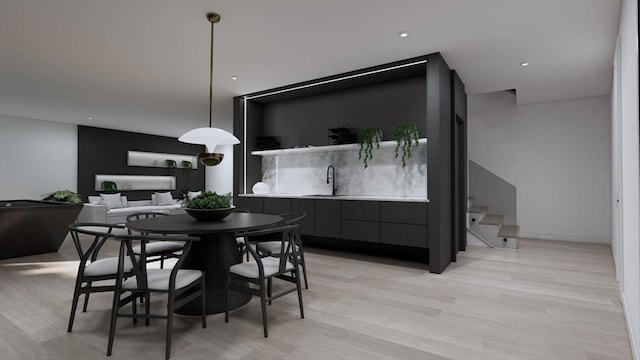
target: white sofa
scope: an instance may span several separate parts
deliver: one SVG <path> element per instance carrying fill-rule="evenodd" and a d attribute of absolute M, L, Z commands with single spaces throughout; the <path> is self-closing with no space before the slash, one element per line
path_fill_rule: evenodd
<path fill-rule="evenodd" d="M 117 223 L 126 223 L 126 217 L 131 214 L 138 212 L 143 212 L 147 211 L 160 212 L 170 214 L 181 214 L 185 213 L 179 200 L 174 199 L 174 203 L 167 205 L 153 205 L 153 200 L 146 200 L 128 201 L 125 196 L 122 196 L 121 207 L 115 208 L 109 208 L 108 205 L 100 201 L 100 197 L 95 197 L 89 196 L 90 203 L 85 203 L 78 217 L 78 222 Z"/>

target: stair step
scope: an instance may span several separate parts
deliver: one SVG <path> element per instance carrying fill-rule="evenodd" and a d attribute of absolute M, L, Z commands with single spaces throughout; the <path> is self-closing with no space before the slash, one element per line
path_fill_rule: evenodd
<path fill-rule="evenodd" d="M 488 210 L 489 208 L 486 206 L 472 206 L 468 208 L 468 212 L 471 213 L 481 213 Z"/>
<path fill-rule="evenodd" d="M 504 216 L 500 215 L 486 215 L 480 222 L 481 225 L 499 225 L 502 223 Z"/>
<path fill-rule="evenodd" d="M 501 238 L 518 238 L 519 230 L 519 226 L 515 225 L 502 225 L 498 233 L 498 237 Z"/>

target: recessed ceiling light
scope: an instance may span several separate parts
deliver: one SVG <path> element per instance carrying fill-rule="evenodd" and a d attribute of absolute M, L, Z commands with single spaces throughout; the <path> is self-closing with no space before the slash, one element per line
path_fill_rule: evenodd
<path fill-rule="evenodd" d="M 529 63 L 527 62 L 522 62 L 521 64 L 520 62 L 520 66 L 525 67 L 529 65 Z"/>
<path fill-rule="evenodd" d="M 408 37 L 409 33 L 405 31 L 399 33 L 399 37 L 404 38 Z"/>
<path fill-rule="evenodd" d="M 236 76 L 231 76 L 231 79 L 234 80 L 238 80 L 238 77 Z"/>
<path fill-rule="evenodd" d="M 92 117 L 88 117 L 88 120 L 92 120 Z"/>

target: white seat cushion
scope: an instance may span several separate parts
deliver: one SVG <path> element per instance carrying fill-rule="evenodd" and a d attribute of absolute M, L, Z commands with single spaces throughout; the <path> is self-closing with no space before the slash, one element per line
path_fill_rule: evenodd
<path fill-rule="evenodd" d="M 256 262 L 245 262 L 234 265 L 230 267 L 230 272 L 247 278 L 251 278 L 255 279 L 259 278 L 259 274 L 258 265 Z M 271 257 L 261 259 L 263 264 L 265 276 L 270 276 L 279 272 L 279 258 Z M 294 269 L 294 265 L 290 262 L 288 260 L 285 267 L 286 271 L 290 271 Z"/>
<path fill-rule="evenodd" d="M 118 257 L 107 258 L 99 259 L 91 263 L 85 267 L 84 276 L 101 276 L 115 274 L 117 273 Z M 128 272 L 132 270 L 133 266 L 132 262 L 129 258 L 125 258 L 124 265 L 124 272 Z"/>
<path fill-rule="evenodd" d="M 169 251 L 178 251 L 184 249 L 184 242 L 166 241 L 154 241 L 146 244 L 145 248 L 147 256 L 151 256 Z M 134 254 L 140 254 L 140 245 L 132 247 Z"/>
<path fill-rule="evenodd" d="M 279 254 L 281 250 L 281 241 L 264 241 L 266 242 L 261 242 L 257 244 L 257 246 L 258 250 L 262 253 L 277 254 Z M 299 250 L 299 246 L 296 245 L 296 251 L 298 254 Z"/>
<path fill-rule="evenodd" d="M 125 208 L 109 209 L 108 213 L 110 216 L 133 213 L 137 212 L 152 211 L 159 212 L 168 213 L 172 210 L 178 209 L 182 208 L 180 204 L 173 204 L 169 205 L 149 205 L 130 207 Z"/>
<path fill-rule="evenodd" d="M 148 288 L 152 290 L 168 291 L 169 287 L 169 280 L 172 269 L 148 269 L 147 274 Z M 176 278 L 176 289 L 182 288 L 196 281 L 202 277 L 202 272 L 199 270 L 194 270 L 182 269 L 178 271 Z M 126 280 L 123 284 L 123 289 L 128 290 L 138 289 L 136 277 L 135 276 Z"/>
<path fill-rule="evenodd" d="M 92 232 L 105 233 L 109 233 L 110 228 L 111 230 L 110 234 L 121 235 L 127 235 L 128 233 L 127 229 L 125 228 L 111 228 L 108 226 L 82 226 L 77 228 L 79 229 Z"/>

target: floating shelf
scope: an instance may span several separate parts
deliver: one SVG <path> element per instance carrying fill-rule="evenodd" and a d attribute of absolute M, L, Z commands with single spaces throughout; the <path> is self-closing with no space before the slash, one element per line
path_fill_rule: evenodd
<path fill-rule="evenodd" d="M 95 176 L 95 185 L 94 189 L 98 191 L 102 190 L 101 185 L 102 181 L 111 181 L 116 183 L 117 191 L 148 190 L 176 190 L 176 178 L 173 176 L 154 176 L 132 175 L 106 175 L 100 174 Z"/>
<path fill-rule="evenodd" d="M 360 150 L 360 144 L 346 144 L 344 145 L 311 146 L 307 147 L 283 149 L 270 150 L 252 151 L 251 155 L 263 156 L 293 154 L 307 153 L 324 152 L 330 152 L 350 150 Z M 395 147 L 398 143 L 395 141 L 382 141 L 380 144 L 380 148 L 391 147 Z M 419 138 L 419 146 L 424 145 L 428 142 L 426 138 Z"/>

